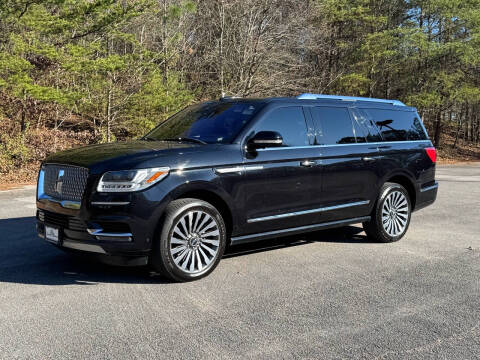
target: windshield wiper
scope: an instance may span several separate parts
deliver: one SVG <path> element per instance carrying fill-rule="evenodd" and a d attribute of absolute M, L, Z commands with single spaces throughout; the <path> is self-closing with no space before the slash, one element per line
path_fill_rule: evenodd
<path fill-rule="evenodd" d="M 163 141 L 168 141 L 185 142 L 190 142 L 202 144 L 207 144 L 207 142 L 195 138 L 183 137 L 180 137 L 176 138 L 172 138 L 160 139 Z"/>

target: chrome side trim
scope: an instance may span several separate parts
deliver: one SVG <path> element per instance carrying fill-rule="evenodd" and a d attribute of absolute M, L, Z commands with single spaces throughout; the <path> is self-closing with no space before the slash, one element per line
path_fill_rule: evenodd
<path fill-rule="evenodd" d="M 266 143 L 267 144 L 282 144 L 282 140 L 281 139 L 267 140 L 255 140 L 254 138 L 253 143 L 258 144 Z"/>
<path fill-rule="evenodd" d="M 105 254 L 106 252 L 103 248 L 97 245 L 81 243 L 65 240 L 61 245 L 68 248 L 84 251 L 99 253 Z"/>
<path fill-rule="evenodd" d="M 430 140 L 413 140 L 411 141 L 395 141 L 375 142 L 357 143 L 341 144 L 319 145 L 296 146 L 288 147 L 275 147 L 269 148 L 257 149 L 258 152 L 265 151 L 286 150 L 291 149 L 295 149 L 318 148 L 330 147 L 347 146 L 370 145 L 368 146 L 377 145 L 399 144 L 406 143 L 421 143 L 430 142 Z"/>
<path fill-rule="evenodd" d="M 340 209 L 350 207 L 365 205 L 369 204 L 371 202 L 368 200 L 364 201 L 361 201 L 332 206 L 314 209 L 295 212 L 281 214 L 262 217 L 249 219 L 248 218 L 247 223 L 252 223 L 280 219 L 288 217 L 304 215 L 308 214 L 328 211 Z"/>
<path fill-rule="evenodd" d="M 245 171 L 263 170 L 264 166 L 257 166 L 253 165 L 251 166 L 239 166 L 224 168 L 215 168 L 214 170 L 215 172 L 220 174 L 235 173 L 241 173 Z"/>
<path fill-rule="evenodd" d="M 244 171 L 244 166 L 237 166 L 233 167 L 223 168 L 218 168 L 214 169 L 215 172 L 220 174 L 235 173 L 240 173 Z"/>
<path fill-rule="evenodd" d="M 420 189 L 420 192 L 424 192 L 429 191 L 435 189 L 439 188 L 438 187 L 438 182 L 434 183 L 436 184 L 426 187 Z"/>
<path fill-rule="evenodd" d="M 260 170 L 264 169 L 264 166 L 258 165 L 260 166 L 251 165 L 253 166 L 245 166 L 245 171 L 251 171 Z"/>
<path fill-rule="evenodd" d="M 287 235 L 291 233 L 305 232 L 307 231 L 329 227 L 335 227 L 338 225 L 342 225 L 360 223 L 365 221 L 369 221 L 371 218 L 369 215 L 364 217 L 360 217 L 328 222 L 298 227 L 278 230 L 266 232 L 233 237 L 231 239 L 232 244 L 247 242 L 259 238 L 274 238 L 272 237 Z"/>
<path fill-rule="evenodd" d="M 127 205 L 131 203 L 129 201 L 123 202 L 103 202 L 97 201 L 95 202 L 91 202 L 91 205 L 95 205 L 99 206 L 103 205 L 108 206 L 114 206 Z"/>

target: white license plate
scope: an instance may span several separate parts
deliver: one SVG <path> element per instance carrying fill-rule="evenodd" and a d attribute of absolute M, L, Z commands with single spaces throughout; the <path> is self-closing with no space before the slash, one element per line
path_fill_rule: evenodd
<path fill-rule="evenodd" d="M 46 240 L 55 244 L 58 244 L 59 242 L 59 229 L 57 228 L 52 227 L 48 226 L 45 226 L 45 238 Z"/>

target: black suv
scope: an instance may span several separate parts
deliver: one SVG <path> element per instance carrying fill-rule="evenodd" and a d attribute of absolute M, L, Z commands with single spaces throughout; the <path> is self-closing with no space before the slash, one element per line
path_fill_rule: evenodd
<path fill-rule="evenodd" d="M 37 197 L 37 228 L 40 236 L 62 248 L 105 254 L 105 259 L 126 265 L 149 264 L 177 282 L 196 279 L 207 275 L 215 268 L 228 245 L 248 242 L 362 222 L 367 235 L 375 241 L 390 242 L 399 240 L 407 230 L 412 212 L 435 202 L 438 185 L 435 181 L 436 152 L 415 109 L 394 100 L 303 94 L 295 98 L 240 99 L 224 98 L 187 107 L 137 141 L 88 146 L 55 154 L 44 162 L 39 173 Z"/>

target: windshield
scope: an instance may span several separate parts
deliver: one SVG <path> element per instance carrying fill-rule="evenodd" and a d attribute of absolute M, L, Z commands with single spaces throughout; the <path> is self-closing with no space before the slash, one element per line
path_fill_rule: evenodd
<path fill-rule="evenodd" d="M 178 140 L 202 142 L 211 144 L 220 143 L 231 143 L 245 126 L 259 111 L 266 103 L 253 102 L 209 102 L 193 105 L 186 108 L 173 116 L 158 126 L 144 137 L 146 140 Z"/>

